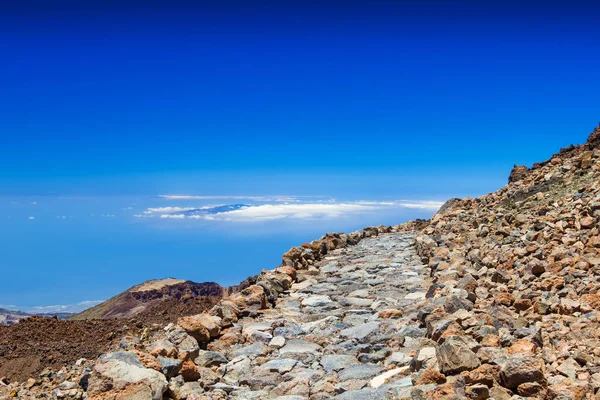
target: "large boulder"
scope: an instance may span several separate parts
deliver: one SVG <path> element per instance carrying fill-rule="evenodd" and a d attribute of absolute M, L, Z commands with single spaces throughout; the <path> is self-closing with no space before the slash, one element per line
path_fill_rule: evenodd
<path fill-rule="evenodd" d="M 267 300 L 264 288 L 259 285 L 251 285 L 240 292 L 234 294 L 229 297 L 229 300 L 232 301 L 235 306 L 241 310 L 250 311 L 257 311 L 263 309 L 267 307 Z"/>
<path fill-rule="evenodd" d="M 100 358 L 97 364 L 94 366 L 92 374 L 89 380 L 88 393 L 91 399 L 102 396 L 116 400 L 135 399 L 143 399 L 162 400 L 164 394 L 168 387 L 167 380 L 163 374 L 154 370 L 145 368 L 133 353 L 108 353 Z M 114 396 L 110 397 L 109 394 Z"/>
<path fill-rule="evenodd" d="M 500 375 L 503 386 L 512 389 L 517 388 L 520 384 L 528 382 L 536 382 L 541 383 L 545 382 L 542 366 L 542 360 L 532 356 L 518 356 L 516 355 L 509 358 L 501 367 Z"/>
<path fill-rule="evenodd" d="M 530 170 L 527 166 L 522 166 L 514 165 L 514 166 L 509 176 L 508 182 L 511 183 L 519 181 L 525 178 Z"/>
<path fill-rule="evenodd" d="M 476 354 L 472 351 L 467 340 L 459 336 L 449 336 L 441 345 L 437 346 L 437 357 L 441 372 L 445 374 L 452 374 L 472 370 L 480 366 L 480 361 Z"/>
<path fill-rule="evenodd" d="M 209 341 L 211 336 L 209 330 L 205 326 L 202 321 L 194 316 L 185 316 L 177 319 L 177 325 L 181 328 L 200 343 L 205 343 Z"/>

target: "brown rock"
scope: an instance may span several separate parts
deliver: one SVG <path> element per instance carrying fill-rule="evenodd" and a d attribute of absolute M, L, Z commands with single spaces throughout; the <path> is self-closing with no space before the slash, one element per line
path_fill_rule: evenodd
<path fill-rule="evenodd" d="M 520 166 L 514 165 L 513 169 L 512 170 L 509 175 L 508 182 L 511 183 L 523 180 L 527 175 L 529 171 L 529 168 L 525 166 Z"/>
<path fill-rule="evenodd" d="M 513 305 L 517 311 L 523 311 L 529 309 L 532 305 L 532 301 L 529 299 L 517 299 L 513 304 Z"/>
<path fill-rule="evenodd" d="M 543 361 L 532 356 L 513 355 L 502 365 L 500 373 L 501 381 L 504 386 L 511 389 L 515 389 L 523 383 L 532 382 L 544 383 L 545 381 L 542 367 Z"/>
<path fill-rule="evenodd" d="M 515 296 L 510 293 L 502 292 L 501 293 L 497 293 L 494 297 L 494 303 L 496 304 L 500 304 L 508 307 L 509 306 L 514 302 L 514 297 Z"/>
<path fill-rule="evenodd" d="M 480 384 L 476 384 L 465 388 L 465 393 L 467 398 L 475 400 L 484 400 L 490 398 L 489 390 L 488 386 Z"/>
<path fill-rule="evenodd" d="M 199 314 L 192 317 L 196 319 L 209 331 L 210 337 L 217 337 L 219 334 L 221 329 L 220 325 L 221 321 L 221 318 L 207 314 Z"/>
<path fill-rule="evenodd" d="M 519 385 L 517 389 L 517 393 L 521 396 L 528 397 L 532 397 L 545 398 L 546 390 L 544 386 L 537 382 L 526 382 Z"/>
<path fill-rule="evenodd" d="M 187 361 L 184 361 L 180 371 L 180 375 L 182 375 L 185 381 L 189 382 L 198 380 L 201 376 L 196 365 L 190 360 L 185 360 Z"/>
<path fill-rule="evenodd" d="M 138 350 L 133 350 L 133 352 L 144 366 L 146 368 L 152 369 L 157 371 L 160 372 L 161 370 L 161 365 L 155 357 L 151 355 Z"/>
<path fill-rule="evenodd" d="M 477 356 L 469 347 L 466 341 L 461 336 L 451 336 L 445 339 L 443 344 L 436 347 L 437 357 L 441 372 L 445 374 L 451 374 L 474 369 L 480 365 L 480 362 Z"/>
<path fill-rule="evenodd" d="M 262 286 L 256 285 L 252 285 L 247 288 L 243 290 L 239 293 L 233 294 L 229 299 L 234 303 L 237 308 L 244 310 L 251 310 L 255 311 L 266 308 L 267 304 L 265 292 Z"/>
<path fill-rule="evenodd" d="M 500 346 L 500 338 L 498 335 L 492 334 L 488 334 L 481 340 L 480 344 L 485 347 L 496 347 Z"/>
<path fill-rule="evenodd" d="M 296 279 L 297 274 L 296 269 L 290 266 L 280 266 L 275 269 L 275 271 L 287 274 L 288 275 L 295 281 Z"/>
<path fill-rule="evenodd" d="M 446 382 L 446 376 L 440 372 L 434 369 L 426 369 L 421 373 L 417 379 L 416 383 L 417 385 L 434 384 L 441 384 Z"/>
<path fill-rule="evenodd" d="M 536 346 L 530 339 L 525 338 L 517 341 L 511 346 L 508 348 L 508 352 L 510 355 L 517 354 L 526 354 L 531 355 L 536 352 Z"/>
<path fill-rule="evenodd" d="M 582 228 L 587 229 L 593 228 L 596 222 L 595 218 L 588 216 L 587 216 L 580 219 L 580 224 Z"/>
<path fill-rule="evenodd" d="M 389 319 L 394 318 L 398 318 L 402 317 L 402 313 L 400 310 L 394 309 L 387 309 L 379 311 L 379 314 L 378 314 L 380 318 Z"/>
<path fill-rule="evenodd" d="M 484 384 L 488 386 L 488 387 L 492 387 L 495 382 L 499 381 L 499 377 L 500 367 L 495 365 L 484 364 L 479 367 L 471 371 L 466 371 L 461 373 L 461 375 L 464 379 L 466 384 Z"/>
<path fill-rule="evenodd" d="M 191 316 L 187 316 L 178 319 L 177 324 L 180 327 L 184 330 L 191 336 L 196 339 L 200 343 L 207 343 L 210 339 L 210 334 L 208 330 L 202 323 L 199 319 Z"/>

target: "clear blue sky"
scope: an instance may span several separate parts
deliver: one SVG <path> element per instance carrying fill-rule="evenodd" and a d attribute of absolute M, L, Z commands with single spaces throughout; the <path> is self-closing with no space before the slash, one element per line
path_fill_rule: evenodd
<path fill-rule="evenodd" d="M 120 220 L 138 252 L 151 242 L 144 235 L 162 228 L 131 222 L 134 211 L 141 216 L 159 194 L 222 195 L 295 195 L 347 200 L 432 199 L 483 194 L 503 186 L 513 163 L 530 164 L 547 158 L 561 147 L 584 141 L 599 119 L 600 68 L 599 7 L 590 2 L 440 1 L 280 1 L 274 2 L 42 1 L 25 0 L 3 5 L 0 20 L 0 191 L 3 207 L 0 234 L 12 240 L 11 247 L 33 249 L 26 262 L 17 250 L 0 259 L 1 269 L 22 271 L 12 277 L 17 282 L 44 269 L 74 275 L 83 259 L 98 259 L 90 247 L 75 245 L 83 230 L 112 231 L 91 220 L 61 236 L 64 260 L 54 261 L 37 241 L 49 240 L 61 229 L 44 217 L 107 215 L 135 204 L 131 213 Z M 235 277 L 256 272 L 292 241 L 291 237 L 256 256 L 245 271 L 241 264 Z M 31 301 L 28 305 L 85 300 L 86 292 L 68 292 Z M 119 287 L 106 285 L 89 295 L 102 298 L 143 276 L 135 268 Z M 150 276 L 158 277 L 169 252 L 143 263 Z M 189 255 L 182 245 L 179 253 L 188 269 L 207 260 Z M 17 304 L 18 287 L 0 297 L 0 304 Z M 164 203 L 160 206 L 201 206 L 209 203 Z M 223 273 L 209 278 L 230 283 L 234 278 Z M 319 226 L 327 231 L 355 225 L 349 224 Z M 234 199 L 215 203 L 252 203 Z M 45 212 L 29 207 L 46 204 Z M 86 207 L 74 201 L 85 197 Z"/>

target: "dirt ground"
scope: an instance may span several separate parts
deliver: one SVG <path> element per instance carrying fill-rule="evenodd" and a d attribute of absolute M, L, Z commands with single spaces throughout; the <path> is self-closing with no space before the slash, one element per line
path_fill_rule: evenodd
<path fill-rule="evenodd" d="M 220 299 L 211 297 L 199 297 L 185 300 L 168 300 L 157 305 L 130 319 L 94 320 L 58 320 L 54 318 L 30 317 L 14 325 L 0 325 L 0 378 L 5 377 L 10 381 L 23 381 L 31 377 L 35 377 L 47 367 L 57 371 L 64 365 L 69 365 L 81 358 L 93 359 L 117 345 L 123 336 L 139 336 L 144 328 L 158 329 L 182 316 L 198 314 L 211 308 Z"/>

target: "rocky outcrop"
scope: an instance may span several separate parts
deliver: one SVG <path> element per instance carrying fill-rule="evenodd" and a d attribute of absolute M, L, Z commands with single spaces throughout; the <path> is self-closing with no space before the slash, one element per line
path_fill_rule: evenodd
<path fill-rule="evenodd" d="M 219 299 L 231 293 L 229 289 L 223 287 L 213 282 L 198 283 L 190 281 L 178 280 L 171 278 L 147 281 L 128 290 L 108 300 L 72 317 L 73 320 L 101 319 L 112 319 L 116 318 L 123 319 L 135 317 L 150 309 L 160 307 L 161 303 L 180 300 L 186 300 L 196 298 Z"/>

